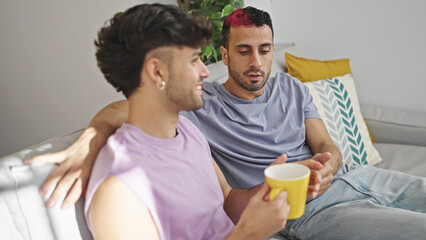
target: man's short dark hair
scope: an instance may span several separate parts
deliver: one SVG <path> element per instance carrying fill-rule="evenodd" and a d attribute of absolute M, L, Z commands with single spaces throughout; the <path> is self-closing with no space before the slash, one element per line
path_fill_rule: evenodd
<path fill-rule="evenodd" d="M 147 53 L 161 47 L 204 47 L 212 36 L 212 25 L 203 19 L 198 17 L 193 17 L 187 14 L 173 5 L 151 4 L 142 4 L 133 7 L 127 10 L 123 13 L 117 13 L 113 18 L 109 20 L 109 25 L 102 28 L 98 33 L 98 38 L 95 43 L 97 49 L 96 54 L 98 65 L 108 82 L 112 84 L 118 91 L 122 91 L 124 95 L 128 98 L 132 93 L 140 84 L 140 72 L 144 62 Z"/>
<path fill-rule="evenodd" d="M 228 48 L 229 34 L 231 27 L 238 27 L 243 25 L 247 27 L 254 25 L 258 27 L 265 25 L 265 24 L 271 28 L 272 32 L 272 37 L 274 34 L 272 25 L 272 21 L 269 14 L 266 12 L 250 6 L 242 9 L 236 9 L 225 19 L 222 30 L 222 43 L 225 48 Z"/>

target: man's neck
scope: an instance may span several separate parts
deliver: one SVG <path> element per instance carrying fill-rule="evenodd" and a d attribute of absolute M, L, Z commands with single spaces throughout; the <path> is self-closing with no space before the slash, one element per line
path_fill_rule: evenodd
<path fill-rule="evenodd" d="M 129 115 L 127 123 L 131 124 L 135 126 L 147 134 L 157 138 L 161 138 L 165 139 L 169 138 L 173 138 L 177 135 L 176 127 L 178 120 L 178 111 L 172 111 L 159 102 L 152 99 L 144 99 L 144 100 L 136 98 L 129 98 Z"/>

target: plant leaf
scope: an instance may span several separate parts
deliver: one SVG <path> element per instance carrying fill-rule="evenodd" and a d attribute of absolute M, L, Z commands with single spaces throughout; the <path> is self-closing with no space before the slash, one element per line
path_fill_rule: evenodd
<path fill-rule="evenodd" d="M 212 21 L 212 22 L 216 29 L 221 32 L 222 31 L 223 23 L 219 21 Z"/>
<path fill-rule="evenodd" d="M 233 4 L 228 4 L 223 8 L 222 13 L 222 17 L 228 16 L 234 9 L 235 8 L 231 5 Z"/>
<path fill-rule="evenodd" d="M 239 0 L 234 0 L 233 3 L 233 5 L 235 9 L 242 8 L 243 8 L 243 3 Z"/>
<path fill-rule="evenodd" d="M 206 59 L 212 55 L 213 50 L 211 46 L 209 45 L 207 45 L 202 51 L 201 58 L 205 58 Z"/>
<path fill-rule="evenodd" d="M 208 0 L 205 7 L 206 9 L 210 9 L 212 7 L 213 1 L 214 0 Z"/>
<path fill-rule="evenodd" d="M 212 48 L 212 53 L 214 58 L 217 63 L 218 59 L 218 57 L 217 59 L 218 55 L 216 49 Z"/>
<path fill-rule="evenodd" d="M 211 19 L 218 20 L 222 18 L 222 13 L 221 12 L 218 12 L 214 13 L 211 17 Z"/>

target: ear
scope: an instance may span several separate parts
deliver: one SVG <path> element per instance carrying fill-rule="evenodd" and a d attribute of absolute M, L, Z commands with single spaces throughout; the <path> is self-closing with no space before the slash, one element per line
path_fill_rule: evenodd
<path fill-rule="evenodd" d="M 225 47 L 221 46 L 220 49 L 222 57 L 222 60 L 225 66 L 228 66 L 228 51 Z"/>
<path fill-rule="evenodd" d="M 166 64 L 157 58 L 153 57 L 152 57 L 145 60 L 141 73 L 141 79 L 143 79 L 142 76 L 143 75 L 147 77 L 146 81 L 152 81 L 154 85 L 163 81 L 166 81 L 167 75 L 167 69 Z"/>

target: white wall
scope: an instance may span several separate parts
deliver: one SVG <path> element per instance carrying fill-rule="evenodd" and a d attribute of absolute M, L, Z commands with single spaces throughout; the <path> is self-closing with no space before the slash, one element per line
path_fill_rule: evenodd
<path fill-rule="evenodd" d="M 124 10 L 137 3 L 155 2 L 153 1 L 111 0 L 74 0 L 70 1 L 60 0 L 15 0 L 15 1 L 0 1 L 0 156 L 7 154 L 49 138 L 67 133 L 87 126 L 91 118 L 97 111 L 110 102 L 124 98 L 111 87 L 104 79 L 96 65 L 94 54 L 95 50 L 93 42 L 100 27 L 116 12 Z M 162 3 L 175 3 L 175 0 L 163 0 Z"/>
<path fill-rule="evenodd" d="M 296 46 L 288 51 L 298 56 L 323 60 L 338 58 L 349 58 L 356 85 L 361 103 L 398 108 L 408 109 L 426 112 L 426 50 L 426 13 L 426 0 L 412 0 L 408 1 L 398 0 L 323 0 L 319 1 L 311 0 L 271 0 L 271 6 L 276 42 L 294 41 Z"/>
<path fill-rule="evenodd" d="M 267 12 L 270 13 L 271 16 L 272 12 L 271 7 L 272 1 L 273 0 L 243 0 L 244 6 L 251 6 Z"/>
<path fill-rule="evenodd" d="M 0 2 L 0 156 L 10 153 L 40 141 L 86 127 L 91 118 L 100 108 L 113 101 L 124 98 L 106 82 L 96 66 L 93 43 L 100 26 L 117 11 L 123 10 L 137 3 L 158 2 L 174 4 L 174 0 L 151 1 L 141 0 L 93 0 L 89 1 L 77 0 L 70 1 L 60 0 L 18 0 Z M 328 59 L 349 57 L 356 82 L 361 102 L 400 108 L 413 109 L 426 112 L 426 95 L 422 94 L 426 87 L 426 81 L 421 77 L 426 76 L 426 32 L 423 26 L 426 21 L 426 1 L 418 0 L 405 1 L 399 0 L 327 0 L 317 1 L 297 0 L 250 0 L 270 10 L 274 23 L 276 42 L 285 42 L 294 41 L 297 45 L 288 51 L 307 58 Z"/>

